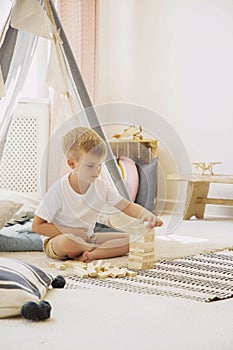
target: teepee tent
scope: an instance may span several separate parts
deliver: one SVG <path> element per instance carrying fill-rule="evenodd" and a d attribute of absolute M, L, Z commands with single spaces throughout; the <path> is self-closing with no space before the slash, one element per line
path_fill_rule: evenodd
<path fill-rule="evenodd" d="M 36 177 L 40 174 L 38 182 L 39 184 L 35 191 L 44 192 L 54 179 L 54 174 L 59 175 L 61 165 L 54 157 L 54 151 L 57 157 L 61 156 L 57 150 L 60 139 L 67 129 L 81 124 L 92 128 L 106 141 L 108 152 L 105 165 L 105 172 L 110 181 L 115 184 L 119 191 L 125 198 L 129 198 L 127 191 L 99 120 L 98 116 L 90 98 L 58 15 L 52 0 L 15 0 L 10 9 L 0 37 L 0 160 L 0 188 L 7 188 L 9 182 L 7 178 L 15 173 L 15 169 L 9 168 L 9 153 L 16 153 L 14 167 L 19 168 L 22 177 L 27 176 L 20 167 L 19 157 L 21 153 L 20 136 L 17 143 L 17 132 L 23 134 L 25 146 L 33 152 L 32 144 L 37 132 L 49 134 L 46 146 L 46 138 L 42 138 L 43 153 L 39 156 L 39 163 L 34 164 Z M 54 125 L 48 121 L 46 128 L 31 125 L 31 119 L 27 118 L 18 122 L 15 116 L 15 111 L 18 104 L 18 97 L 29 71 L 32 60 L 40 38 L 50 41 L 50 50 L 46 78 L 46 84 L 62 99 L 64 107 L 63 116 L 64 120 L 60 120 L 60 124 Z M 30 125 L 28 130 L 28 120 Z"/>

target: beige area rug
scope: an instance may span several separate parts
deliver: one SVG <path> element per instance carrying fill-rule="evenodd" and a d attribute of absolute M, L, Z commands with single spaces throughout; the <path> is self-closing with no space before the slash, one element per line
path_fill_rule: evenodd
<path fill-rule="evenodd" d="M 207 253 L 225 250 L 233 250 L 233 236 L 223 240 L 214 238 L 206 238 L 187 236 L 176 234 L 171 235 L 161 234 L 155 235 L 155 262 L 191 256 L 202 253 Z M 65 271 L 60 271 L 54 268 L 49 267 L 49 262 L 54 261 L 54 260 L 49 258 L 42 252 L 1 252 L 0 256 L 20 260 L 37 265 L 54 275 L 60 273 L 66 276 L 70 275 L 73 269 L 69 269 Z M 106 261 L 111 261 L 114 265 L 119 266 L 126 267 L 128 262 L 128 256 L 119 257 L 110 259 L 106 259 Z"/>

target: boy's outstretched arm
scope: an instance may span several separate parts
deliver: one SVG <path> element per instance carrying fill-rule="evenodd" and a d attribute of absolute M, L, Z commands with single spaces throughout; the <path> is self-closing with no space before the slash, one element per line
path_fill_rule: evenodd
<path fill-rule="evenodd" d="M 163 225 L 163 221 L 158 218 L 152 213 L 138 204 L 129 201 L 125 199 L 122 199 L 116 206 L 115 204 L 115 208 L 132 217 L 137 218 L 141 220 L 141 223 L 148 222 L 147 226 L 152 228 L 154 227 L 158 227 Z"/>

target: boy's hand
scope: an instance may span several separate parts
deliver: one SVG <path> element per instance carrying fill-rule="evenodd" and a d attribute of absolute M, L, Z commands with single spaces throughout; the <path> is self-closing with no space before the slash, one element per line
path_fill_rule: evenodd
<path fill-rule="evenodd" d="M 163 221 L 158 218 L 154 215 L 146 215 L 141 218 L 140 223 L 142 224 L 146 222 L 148 222 L 148 223 L 147 227 L 150 228 L 159 227 L 163 225 Z"/>

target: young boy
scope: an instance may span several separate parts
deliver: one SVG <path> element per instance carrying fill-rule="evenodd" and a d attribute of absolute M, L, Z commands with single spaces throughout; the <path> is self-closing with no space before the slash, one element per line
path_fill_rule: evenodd
<path fill-rule="evenodd" d="M 82 127 L 78 127 L 67 133 L 63 138 L 63 150 L 71 171 L 53 184 L 45 195 L 35 214 L 32 227 L 33 231 L 39 234 L 46 236 L 44 240 L 44 251 L 49 257 L 59 259 L 67 259 L 71 258 L 80 260 L 84 262 L 89 262 L 95 259 L 107 258 L 119 256 L 126 254 L 129 250 L 129 235 L 124 233 L 117 232 L 99 233 L 94 234 L 93 230 L 98 217 L 105 207 L 110 205 L 132 217 L 141 219 L 142 222 L 148 221 L 148 227 L 162 226 L 162 221 L 141 206 L 125 199 L 111 186 L 105 181 L 99 177 L 101 170 L 101 166 L 104 161 L 107 150 L 104 140 L 92 129 Z"/>

